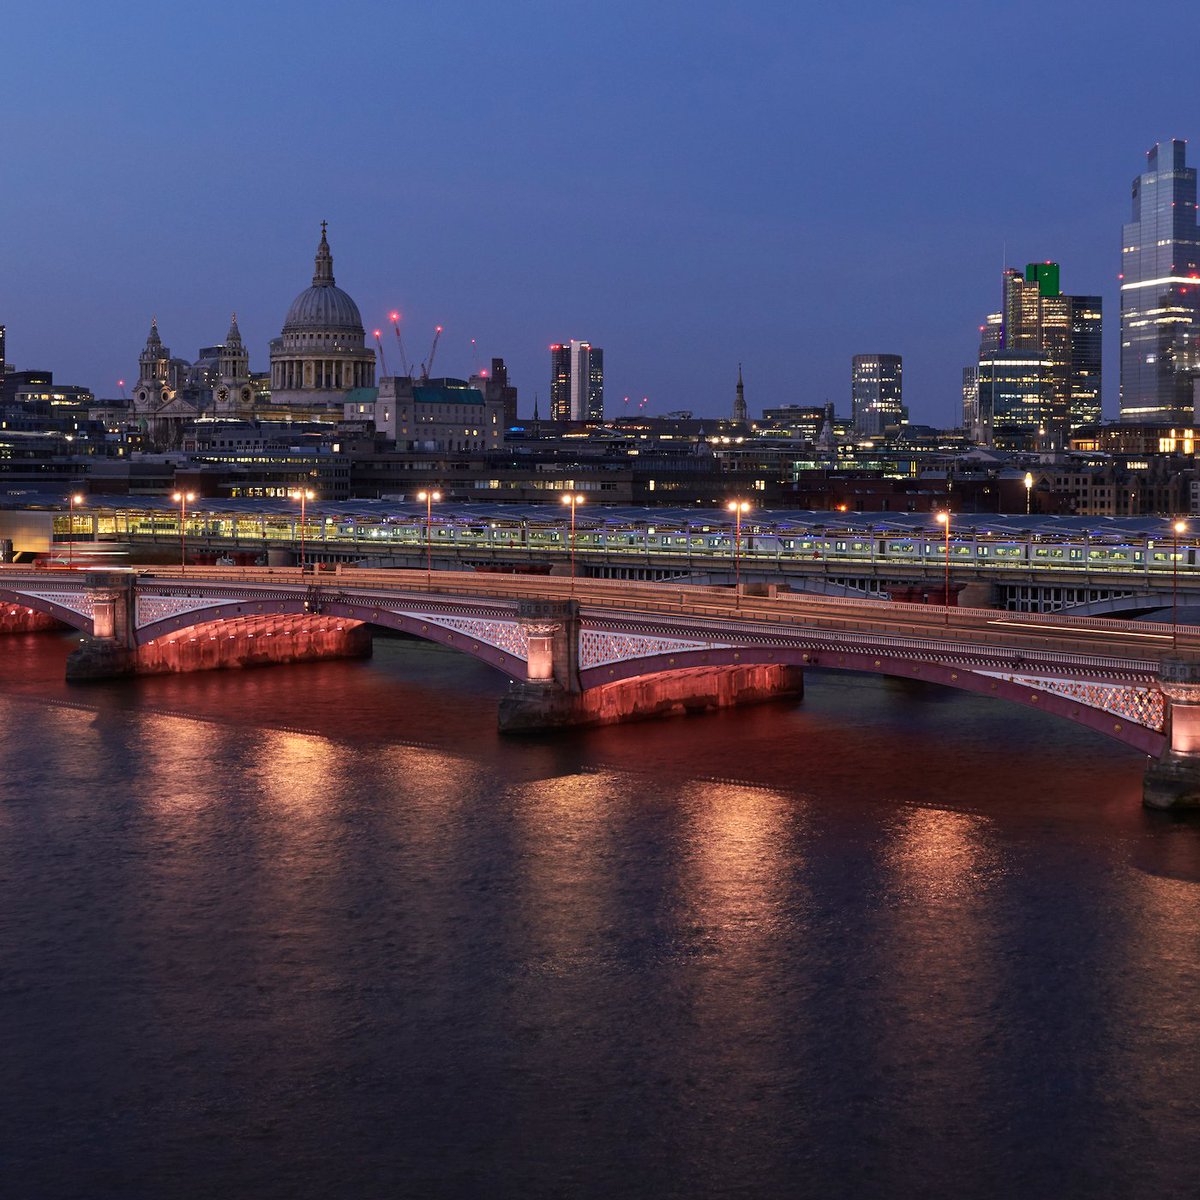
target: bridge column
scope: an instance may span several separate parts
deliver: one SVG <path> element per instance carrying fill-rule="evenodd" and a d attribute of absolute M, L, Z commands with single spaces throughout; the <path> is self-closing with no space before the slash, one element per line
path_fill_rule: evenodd
<path fill-rule="evenodd" d="M 1146 807 L 1157 809 L 1200 808 L 1200 663 L 1176 659 L 1164 660 L 1160 670 L 1160 687 L 1167 701 L 1167 720 L 1168 748 L 1161 758 L 1151 763 L 1144 776 L 1143 801 Z"/>
<path fill-rule="evenodd" d="M 135 662 L 134 601 L 135 577 L 130 574 L 114 572 L 90 572 L 85 575 L 85 583 L 93 604 L 93 633 L 82 639 L 79 647 L 68 656 L 65 678 L 71 681 L 110 678 L 131 673 Z"/>
<path fill-rule="evenodd" d="M 582 694 L 578 674 L 578 605 L 576 601 L 519 601 L 517 617 L 527 637 L 527 680 L 511 684 L 509 693 L 500 701 L 499 725 L 501 732 L 518 732 L 560 727 L 579 723 L 582 710 Z"/>

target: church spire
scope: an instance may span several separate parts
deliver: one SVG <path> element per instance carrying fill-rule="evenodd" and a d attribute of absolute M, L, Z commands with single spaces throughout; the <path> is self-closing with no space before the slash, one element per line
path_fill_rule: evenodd
<path fill-rule="evenodd" d="M 735 400 L 732 417 L 733 421 L 737 423 L 745 423 L 747 418 L 742 371 L 742 365 L 739 361 Z"/>
<path fill-rule="evenodd" d="M 327 222 L 323 220 L 321 224 L 321 238 L 315 260 L 315 271 L 312 282 L 314 287 L 334 284 L 333 265 L 332 257 L 326 236 Z"/>
<path fill-rule="evenodd" d="M 225 340 L 225 345 L 227 349 L 236 346 L 240 348 L 243 344 L 238 325 L 236 311 L 231 316 L 231 324 Z"/>

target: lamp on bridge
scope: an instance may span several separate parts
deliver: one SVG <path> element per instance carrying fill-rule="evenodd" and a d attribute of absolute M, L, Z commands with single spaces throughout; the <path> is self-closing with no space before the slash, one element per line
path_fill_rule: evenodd
<path fill-rule="evenodd" d="M 1026 472 L 1024 479 L 1024 484 L 1026 492 L 1026 516 L 1031 515 L 1031 494 L 1034 482 L 1033 476 L 1031 472 Z"/>
<path fill-rule="evenodd" d="M 172 498 L 174 502 L 180 504 L 181 571 L 186 572 L 186 530 L 187 508 L 188 503 L 194 501 L 196 497 L 194 493 L 181 491 L 173 494 Z"/>
<path fill-rule="evenodd" d="M 441 499 L 441 493 L 435 490 L 428 490 L 417 493 L 417 498 L 426 503 L 427 510 L 426 525 L 427 573 L 427 587 L 431 585 L 431 573 L 432 503 Z"/>
<path fill-rule="evenodd" d="M 73 493 L 68 497 L 69 509 L 69 526 L 67 552 L 68 567 L 73 567 L 73 545 L 75 529 L 74 522 L 74 515 L 75 507 L 84 502 L 84 495 L 77 493 Z"/>
<path fill-rule="evenodd" d="M 1179 536 L 1187 530 L 1187 525 L 1184 521 L 1176 519 L 1172 523 L 1173 542 L 1172 557 L 1172 641 L 1173 649 L 1177 648 L 1177 634 L 1178 622 L 1177 617 L 1178 607 L 1177 603 L 1178 581 Z"/>
<path fill-rule="evenodd" d="M 740 606 L 740 530 L 742 514 L 751 510 L 750 502 L 743 500 L 730 500 L 725 507 L 734 514 L 735 518 L 734 556 L 735 576 L 735 606 Z"/>
<path fill-rule="evenodd" d="M 306 567 L 306 543 L 305 539 L 306 527 L 306 505 L 309 500 L 315 499 L 316 494 L 312 489 L 304 488 L 289 490 L 288 495 L 292 500 L 299 499 L 301 504 L 300 533 L 300 562 L 302 574 Z"/>
<path fill-rule="evenodd" d="M 943 598 L 944 604 L 945 622 L 949 624 L 949 617 L 950 595 L 949 591 L 950 575 L 950 534 L 951 518 L 949 509 L 937 512 L 936 517 L 937 522 L 944 526 L 945 534 L 944 577 L 944 593 Z"/>
<path fill-rule="evenodd" d="M 585 502 L 585 496 L 572 493 L 567 493 L 562 498 L 562 504 L 570 506 L 570 574 L 571 580 L 570 591 L 573 596 L 575 587 L 575 527 L 576 510 L 577 506 Z"/>

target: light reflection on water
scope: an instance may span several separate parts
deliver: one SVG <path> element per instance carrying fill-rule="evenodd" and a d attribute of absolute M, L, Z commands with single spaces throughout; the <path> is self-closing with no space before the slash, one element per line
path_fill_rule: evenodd
<path fill-rule="evenodd" d="M 498 679 L 451 653 L 381 641 L 374 661 L 150 679 L 97 689 L 66 689 L 54 638 L 8 638 L 0 648 L 0 1028 L 20 1034 L 0 1041 L 0 1157 L 17 1195 L 828 1196 L 1191 1195 L 1200 1090 L 1200 1035 L 1191 1016 L 1200 983 L 1200 829 L 1139 810 L 1140 760 L 1114 742 L 983 699 L 817 674 L 803 703 L 508 743 L 494 733 Z"/>

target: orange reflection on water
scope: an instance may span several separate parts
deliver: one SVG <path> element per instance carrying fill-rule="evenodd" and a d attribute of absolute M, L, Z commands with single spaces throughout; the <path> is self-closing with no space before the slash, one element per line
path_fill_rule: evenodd
<path fill-rule="evenodd" d="M 572 774 L 525 783 L 516 798 L 518 821 L 522 834 L 517 900 L 535 968 L 556 973 L 594 966 L 602 960 L 613 937 L 627 919 L 616 897 L 621 885 L 622 864 L 614 859 L 611 842 L 615 810 L 625 801 L 625 791 L 618 776 L 603 772 L 594 774 Z"/>
<path fill-rule="evenodd" d="M 784 870 L 793 852 L 795 801 L 769 790 L 715 782 L 693 784 L 681 798 L 692 818 L 684 851 L 681 885 L 686 906 L 711 942 L 725 952 L 769 935 L 788 899 L 791 868 Z"/>

